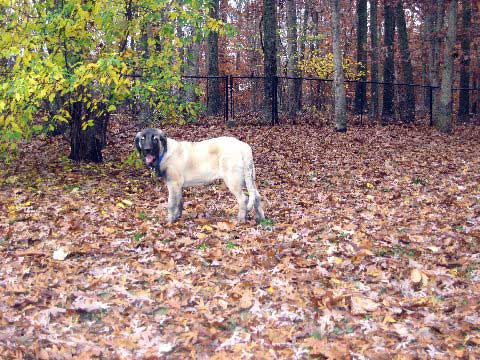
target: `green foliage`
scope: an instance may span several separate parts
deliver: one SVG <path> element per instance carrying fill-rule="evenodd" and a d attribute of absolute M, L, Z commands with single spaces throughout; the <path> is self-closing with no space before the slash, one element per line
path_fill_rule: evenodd
<path fill-rule="evenodd" d="M 198 249 L 202 251 L 208 250 L 209 246 L 205 243 L 202 243 L 202 244 L 198 246 Z"/>
<path fill-rule="evenodd" d="M 320 55 L 318 51 L 315 51 L 310 54 L 307 54 L 307 57 L 299 62 L 299 68 L 308 75 L 318 77 L 324 79 L 332 78 L 334 69 L 333 54 L 329 53 L 325 55 Z M 357 63 L 352 59 L 348 57 L 343 57 L 343 63 L 344 75 L 347 80 L 358 80 L 367 74 L 363 71 L 356 71 L 360 63 Z"/>
<path fill-rule="evenodd" d="M 40 2 L 0 0 L 0 20 L 3 30 L 0 37 L 0 155 L 14 152 L 19 141 L 43 130 L 52 130 L 52 122 L 71 122 L 73 104 L 80 102 L 86 109 L 82 124 L 83 129 L 93 125 L 95 116 L 114 111 L 118 105 L 127 99 L 148 103 L 159 111 L 165 119 L 181 122 L 195 114 L 198 109 L 197 105 L 181 102 L 176 94 L 182 89 L 181 74 L 183 63 L 180 48 L 204 36 L 210 31 L 217 31 L 223 34 L 232 32 L 231 28 L 208 16 L 207 6 L 208 0 L 185 0 L 181 1 L 171 0 L 111 0 L 85 1 L 65 0 L 61 2 L 50 0 Z M 176 26 L 181 26 L 188 35 L 180 38 L 176 32 Z"/>
<path fill-rule="evenodd" d="M 141 159 L 137 150 L 133 149 L 125 160 L 122 165 L 131 168 L 131 167 L 135 167 L 136 169 L 140 169 L 144 167 L 143 160 Z"/>
<path fill-rule="evenodd" d="M 266 218 L 260 221 L 260 225 L 265 228 L 272 228 L 274 225 L 274 221 L 272 219 Z"/>
<path fill-rule="evenodd" d="M 143 233 L 135 233 L 133 236 L 133 240 L 136 242 L 138 242 L 146 235 Z"/>
<path fill-rule="evenodd" d="M 233 241 L 229 240 L 226 245 L 227 249 L 232 250 L 236 249 L 237 247 L 237 246 Z"/>

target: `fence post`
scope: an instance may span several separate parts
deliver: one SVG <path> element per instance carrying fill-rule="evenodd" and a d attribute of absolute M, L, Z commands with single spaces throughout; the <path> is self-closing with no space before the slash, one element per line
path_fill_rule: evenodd
<path fill-rule="evenodd" d="M 224 78 L 225 88 L 225 96 L 224 115 L 224 122 L 227 123 L 229 119 L 229 77 L 227 74 Z"/>
<path fill-rule="evenodd" d="M 278 124 L 278 77 L 279 76 L 275 75 L 268 79 L 271 81 L 272 93 L 271 95 L 272 101 L 271 107 L 272 111 L 271 125 L 274 126 L 272 125 Z"/>
<path fill-rule="evenodd" d="M 433 86 L 429 85 L 429 116 L 430 114 L 429 126 L 433 126 Z"/>

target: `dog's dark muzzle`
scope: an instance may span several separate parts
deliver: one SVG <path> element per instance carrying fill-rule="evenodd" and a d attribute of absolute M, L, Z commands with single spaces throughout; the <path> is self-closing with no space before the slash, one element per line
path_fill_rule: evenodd
<path fill-rule="evenodd" d="M 146 146 L 142 149 L 142 153 L 145 160 L 146 165 L 151 167 L 155 166 L 155 164 L 158 158 L 159 150 L 158 146 Z"/>

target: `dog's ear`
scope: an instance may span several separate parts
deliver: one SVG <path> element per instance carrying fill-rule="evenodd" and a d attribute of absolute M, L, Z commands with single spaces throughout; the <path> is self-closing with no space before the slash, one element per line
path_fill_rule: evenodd
<path fill-rule="evenodd" d="M 159 129 L 155 129 L 156 131 L 156 136 L 158 136 L 161 144 L 162 144 L 163 150 L 164 151 L 168 150 L 167 149 L 167 137 L 164 131 L 163 131 Z"/>
<path fill-rule="evenodd" d="M 142 132 L 141 131 L 137 133 L 135 137 L 134 144 L 135 142 L 135 146 L 138 152 L 141 153 L 140 139 L 142 135 Z"/>
<path fill-rule="evenodd" d="M 156 128 L 158 129 L 155 129 L 156 135 L 160 138 L 164 138 L 166 139 L 167 137 L 164 131 L 160 129 Z"/>

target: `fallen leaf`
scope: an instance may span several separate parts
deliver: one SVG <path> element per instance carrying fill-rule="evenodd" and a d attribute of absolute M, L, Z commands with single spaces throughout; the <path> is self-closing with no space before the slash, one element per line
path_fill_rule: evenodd
<path fill-rule="evenodd" d="M 213 230 L 212 226 L 211 226 L 207 224 L 206 224 L 202 226 L 202 230 L 210 232 L 213 231 Z"/>
<path fill-rule="evenodd" d="M 348 348 L 345 343 L 334 342 L 330 342 L 326 339 L 307 338 L 303 343 L 305 345 L 310 348 L 310 356 L 316 356 L 321 355 L 329 359 L 345 359 L 349 358 L 349 352 Z"/>
<path fill-rule="evenodd" d="M 98 301 L 94 299 L 81 296 L 76 298 L 74 302 L 72 304 L 72 309 L 77 310 L 81 310 L 89 312 L 91 312 L 108 309 L 109 306 L 106 304 Z"/>
<path fill-rule="evenodd" d="M 67 252 L 63 247 L 60 247 L 60 248 L 54 251 L 53 255 L 53 259 L 56 260 L 61 261 L 65 260 L 65 259 L 69 254 L 68 250 Z"/>
<path fill-rule="evenodd" d="M 351 308 L 352 314 L 357 315 L 363 315 L 367 313 L 368 312 L 372 312 L 376 310 L 377 310 L 380 305 L 374 301 L 368 298 L 360 296 L 352 296 L 351 299 Z"/>
<path fill-rule="evenodd" d="M 133 204 L 133 202 L 127 199 L 122 199 L 121 202 L 122 203 L 128 206 L 132 206 Z"/>
<path fill-rule="evenodd" d="M 421 282 L 422 280 L 422 272 L 416 268 L 412 270 L 410 275 L 410 279 L 413 283 L 417 284 Z"/>
<path fill-rule="evenodd" d="M 239 304 L 240 308 L 243 310 L 249 309 L 253 304 L 253 295 L 251 290 L 245 290 L 242 294 Z"/>

